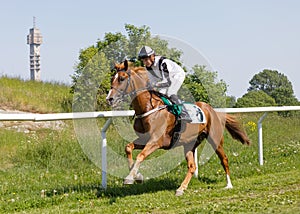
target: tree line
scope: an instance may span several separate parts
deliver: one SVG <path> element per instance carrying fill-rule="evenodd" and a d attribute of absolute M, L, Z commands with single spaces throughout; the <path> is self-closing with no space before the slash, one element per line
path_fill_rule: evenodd
<path fill-rule="evenodd" d="M 182 52 L 175 48 L 169 48 L 167 41 L 162 39 L 157 36 L 152 36 L 149 27 L 145 26 L 137 27 L 130 24 L 125 24 L 125 35 L 119 32 L 115 33 L 110 32 L 105 34 L 103 39 L 98 41 L 93 45 L 84 49 L 80 50 L 78 62 L 75 67 L 75 71 L 72 76 L 72 83 L 71 92 L 74 93 L 73 107 L 73 111 L 83 111 L 108 110 L 109 108 L 106 103 L 105 98 L 110 88 L 111 73 L 110 71 L 113 67 L 114 63 L 122 61 L 127 58 L 136 57 L 140 48 L 144 45 L 150 46 L 160 55 L 165 56 L 181 64 L 181 58 Z M 204 65 L 195 65 L 189 70 L 184 67 L 187 73 L 184 85 L 179 93 L 183 100 L 190 101 L 203 101 L 208 103 L 215 107 L 242 107 L 269 106 L 300 105 L 294 94 L 292 84 L 284 74 L 274 70 L 266 69 L 254 75 L 249 82 L 250 85 L 246 94 L 236 100 L 235 97 L 227 95 L 227 85 L 224 80 L 217 80 L 217 72 L 208 70 Z M 142 62 L 136 61 L 136 65 L 140 66 Z"/>

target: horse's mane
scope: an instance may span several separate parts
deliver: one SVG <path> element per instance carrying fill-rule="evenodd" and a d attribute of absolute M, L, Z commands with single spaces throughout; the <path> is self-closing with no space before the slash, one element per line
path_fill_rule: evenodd
<path fill-rule="evenodd" d="M 147 74 L 147 69 L 146 71 L 145 67 L 139 66 L 135 66 L 133 62 L 125 61 L 124 62 L 117 64 L 115 64 L 115 67 L 116 71 L 127 71 L 129 68 L 131 73 L 135 73 L 139 75 L 139 76 L 143 76 L 143 75 Z"/>
<path fill-rule="evenodd" d="M 147 73 L 147 69 L 146 71 L 145 67 L 144 67 L 138 66 L 140 67 L 132 67 L 130 68 L 132 72 L 135 72 L 136 74 L 143 75 Z"/>

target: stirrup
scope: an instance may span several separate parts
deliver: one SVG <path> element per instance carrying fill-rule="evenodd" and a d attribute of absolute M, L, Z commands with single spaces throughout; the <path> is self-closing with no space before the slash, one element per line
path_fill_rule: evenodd
<path fill-rule="evenodd" d="M 186 118 L 180 118 L 179 116 L 178 120 L 185 123 L 191 123 L 192 121 L 192 119 Z"/>

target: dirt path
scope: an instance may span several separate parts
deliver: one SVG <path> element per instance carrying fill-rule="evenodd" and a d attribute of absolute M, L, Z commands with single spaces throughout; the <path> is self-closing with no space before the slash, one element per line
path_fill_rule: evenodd
<path fill-rule="evenodd" d="M 63 121 L 44 121 L 40 122 L 26 121 L 0 121 L 0 129 L 3 129 L 14 130 L 18 132 L 21 132 L 28 133 L 32 131 L 35 131 L 39 129 L 48 129 L 59 130 L 63 128 L 65 124 Z M 30 114 L 30 112 L 23 112 L 15 110 L 12 110 L 0 109 L 0 114 L 8 114 L 15 113 L 13 114 L 20 113 L 26 113 Z"/>

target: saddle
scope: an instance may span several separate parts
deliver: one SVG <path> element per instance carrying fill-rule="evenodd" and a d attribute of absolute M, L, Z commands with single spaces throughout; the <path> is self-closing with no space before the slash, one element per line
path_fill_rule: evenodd
<path fill-rule="evenodd" d="M 179 122 L 177 119 L 178 117 L 181 113 L 183 106 L 183 104 L 188 113 L 192 120 L 193 121 L 189 123 L 192 124 L 197 124 L 206 123 L 206 118 L 204 113 L 200 107 L 192 103 L 184 102 L 180 105 L 172 103 L 167 97 L 163 96 L 159 97 L 161 98 L 165 105 L 167 105 L 167 108 L 169 112 L 175 115 L 176 119 L 176 123 L 174 129 L 174 134 L 173 134 L 171 142 L 170 147 L 171 148 L 176 144 L 179 142 L 181 135 L 186 129 L 186 123 L 184 122 Z"/>

